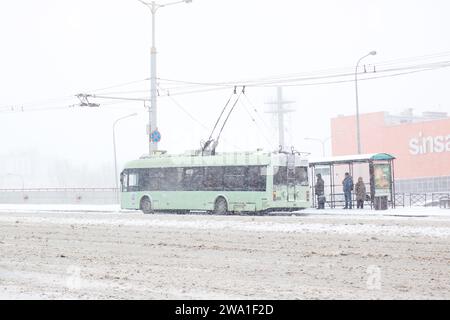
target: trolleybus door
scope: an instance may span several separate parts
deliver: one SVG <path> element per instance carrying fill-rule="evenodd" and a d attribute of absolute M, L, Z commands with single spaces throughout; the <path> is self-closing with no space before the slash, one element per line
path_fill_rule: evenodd
<path fill-rule="evenodd" d="M 286 172 L 287 176 L 286 182 L 287 180 L 287 199 L 290 203 L 291 202 L 295 201 L 296 191 L 296 187 L 295 162 L 295 155 L 293 154 L 288 154 L 287 157 L 287 168 Z"/>

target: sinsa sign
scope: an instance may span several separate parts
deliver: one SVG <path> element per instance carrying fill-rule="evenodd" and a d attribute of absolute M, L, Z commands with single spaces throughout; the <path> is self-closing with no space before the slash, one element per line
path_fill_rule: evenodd
<path fill-rule="evenodd" d="M 450 152 L 450 134 L 446 135 L 432 136 L 425 136 L 420 131 L 418 137 L 412 138 L 409 142 L 409 152 L 413 155 L 425 154 L 430 153 L 437 153 Z"/>

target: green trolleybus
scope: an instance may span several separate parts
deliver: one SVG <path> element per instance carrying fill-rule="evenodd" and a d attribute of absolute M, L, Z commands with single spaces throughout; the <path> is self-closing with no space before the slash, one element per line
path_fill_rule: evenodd
<path fill-rule="evenodd" d="M 308 162 L 298 154 L 290 153 L 244 152 L 242 153 L 227 153 L 203 156 L 194 154 L 170 155 L 163 153 L 157 155 L 147 156 L 127 163 L 121 174 L 121 208 L 141 210 L 145 213 L 151 213 L 155 211 L 204 211 L 222 214 L 241 212 L 265 212 L 271 210 L 285 210 L 292 211 L 310 207 L 310 196 L 308 178 Z"/>

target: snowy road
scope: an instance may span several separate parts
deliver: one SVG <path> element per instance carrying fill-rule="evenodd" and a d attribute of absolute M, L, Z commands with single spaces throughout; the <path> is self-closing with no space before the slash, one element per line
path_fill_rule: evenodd
<path fill-rule="evenodd" d="M 272 299 L 401 298 L 450 299 L 450 211 L 442 209 L 403 209 L 379 213 L 371 211 L 357 212 L 334 211 L 319 215 L 316 210 L 305 210 L 300 216 L 270 217 L 184 215 L 144 215 L 139 212 L 118 212 L 110 208 L 95 213 L 89 207 L 80 212 L 75 209 L 62 211 L 21 207 L 14 210 L 0 207 L 0 298 L 89 299 L 198 299 Z"/>

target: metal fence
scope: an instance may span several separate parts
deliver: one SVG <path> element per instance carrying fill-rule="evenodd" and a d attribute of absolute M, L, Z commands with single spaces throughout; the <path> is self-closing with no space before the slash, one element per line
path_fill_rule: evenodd
<path fill-rule="evenodd" d="M 396 207 L 415 207 L 419 206 L 426 207 L 450 207 L 450 192 L 438 192 L 434 193 L 394 193 Z M 340 208 L 344 207 L 344 194 L 338 193 L 333 195 L 333 197 L 329 194 L 327 194 L 325 207 L 329 208 Z M 364 201 L 364 207 L 373 207 L 373 203 L 371 202 L 370 197 Z M 354 206 L 356 206 L 355 196 L 352 192 L 352 201 Z M 313 205 L 317 207 L 317 199 L 314 199 L 315 201 Z"/>
<path fill-rule="evenodd" d="M 397 207 L 408 207 L 417 206 L 432 207 L 436 207 L 441 206 L 443 201 L 446 201 L 450 199 L 450 192 L 439 192 L 435 193 L 395 193 L 395 202 Z"/>
<path fill-rule="evenodd" d="M 0 189 L 0 204 L 79 204 L 117 204 L 117 189 L 113 188 L 35 188 L 33 189 Z"/>

